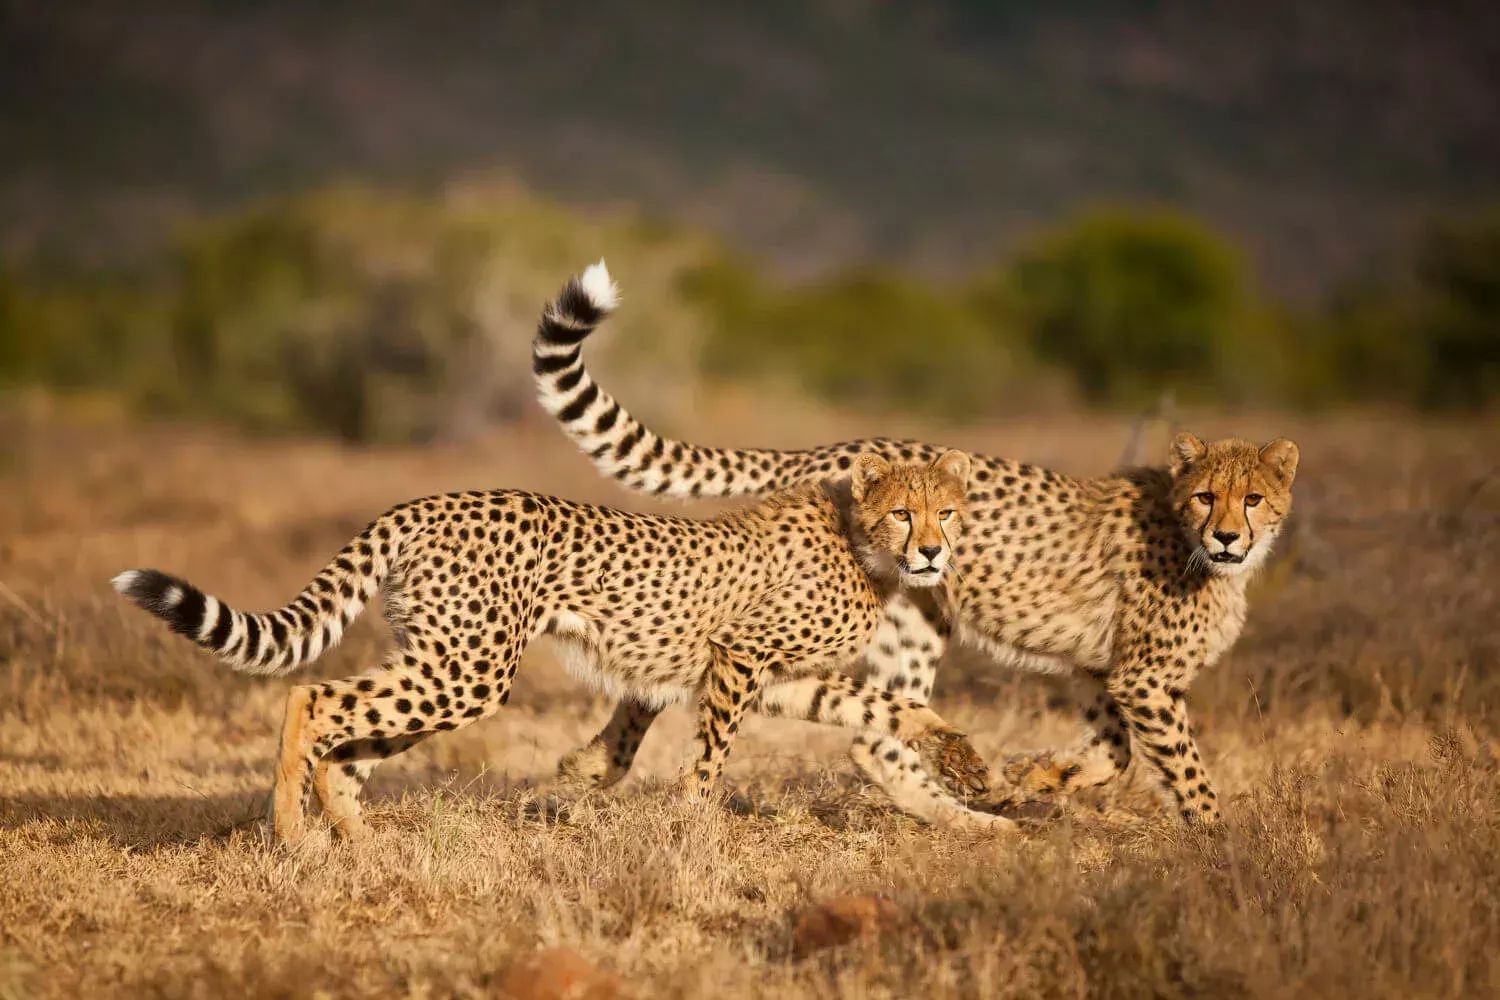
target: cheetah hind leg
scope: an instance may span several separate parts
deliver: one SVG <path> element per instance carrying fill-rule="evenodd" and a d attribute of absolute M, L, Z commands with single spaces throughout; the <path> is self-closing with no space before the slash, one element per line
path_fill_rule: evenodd
<path fill-rule="evenodd" d="M 295 687 L 289 692 L 278 759 L 274 809 L 274 836 L 279 843 L 294 844 L 302 839 L 306 825 L 306 805 L 322 760 L 327 756 L 330 767 L 324 772 L 335 821 L 350 819 L 353 801 L 337 783 L 348 776 L 332 765 L 391 756 L 438 731 L 458 730 L 493 713 L 507 701 L 521 642 L 517 640 L 505 653 L 505 658 L 483 675 L 465 671 L 466 663 L 456 659 L 452 666 L 470 681 L 467 699 L 454 698 L 451 707 L 434 705 L 421 681 L 412 682 L 409 689 L 401 683 L 412 681 L 413 672 L 395 664 L 373 674 Z"/>
<path fill-rule="evenodd" d="M 628 774 L 646 732 L 659 713 L 659 709 L 627 697 L 619 702 L 607 724 L 588 744 L 569 753 L 559 763 L 557 774 L 557 790 L 564 795 L 576 795 L 613 786 Z"/>
<path fill-rule="evenodd" d="M 336 835 L 342 840 L 355 841 L 365 838 L 369 831 L 358 800 L 364 785 L 376 766 L 382 761 L 408 749 L 432 735 L 431 731 L 376 740 L 360 740 L 342 744 L 319 760 L 315 768 L 313 785 L 324 815 L 330 822 Z"/>
<path fill-rule="evenodd" d="M 370 830 L 363 819 L 358 797 L 374 766 L 373 762 L 334 762 L 325 757 L 316 764 L 313 786 L 325 816 L 329 820 L 340 839 L 355 841 L 364 839 Z"/>

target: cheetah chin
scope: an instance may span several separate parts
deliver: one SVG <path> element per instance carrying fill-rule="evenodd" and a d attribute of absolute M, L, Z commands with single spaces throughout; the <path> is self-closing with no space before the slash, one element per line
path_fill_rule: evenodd
<path fill-rule="evenodd" d="M 936 587 L 942 582 L 944 575 L 942 566 L 929 566 L 919 569 L 907 569 L 903 567 L 899 572 L 899 578 L 903 587 L 925 588 Z"/>

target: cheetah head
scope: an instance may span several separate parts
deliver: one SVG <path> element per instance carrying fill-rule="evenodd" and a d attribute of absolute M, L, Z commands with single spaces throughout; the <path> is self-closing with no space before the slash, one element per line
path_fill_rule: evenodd
<path fill-rule="evenodd" d="M 850 485 L 855 519 L 862 534 L 866 561 L 876 574 L 896 576 L 904 586 L 927 587 L 938 585 L 951 560 L 954 543 L 962 527 L 970 465 L 967 454 L 949 450 L 930 465 L 894 465 L 875 454 L 863 454 L 852 464 Z"/>
<path fill-rule="evenodd" d="M 1292 505 L 1291 488 L 1300 455 L 1294 442 L 1280 438 L 1260 447 L 1239 439 L 1227 439 L 1207 444 L 1190 433 L 1177 434 L 1170 447 L 1169 468 L 1173 479 L 1172 500 L 1183 527 L 1194 546 L 1192 561 L 1206 565 L 1212 573 L 1228 576 L 1249 572 L 1263 563 Z"/>

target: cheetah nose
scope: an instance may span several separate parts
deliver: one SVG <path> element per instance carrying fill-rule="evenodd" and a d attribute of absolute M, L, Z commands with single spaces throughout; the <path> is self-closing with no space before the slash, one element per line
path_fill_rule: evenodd
<path fill-rule="evenodd" d="M 918 548 L 919 553 L 925 557 L 930 561 L 934 560 L 942 551 L 942 545 L 925 545 Z"/>
<path fill-rule="evenodd" d="M 1235 541 L 1240 537 L 1238 532 L 1228 531 L 1216 530 L 1212 533 L 1214 538 L 1227 547 L 1227 546 Z"/>

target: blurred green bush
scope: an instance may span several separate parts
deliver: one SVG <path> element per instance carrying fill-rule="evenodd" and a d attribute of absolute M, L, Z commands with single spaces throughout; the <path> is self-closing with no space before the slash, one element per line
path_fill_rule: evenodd
<path fill-rule="evenodd" d="M 1309 340 L 1327 377 L 1324 392 L 1345 397 L 1387 399 L 1432 409 L 1473 408 L 1500 399 L 1500 206 L 1492 206 L 1459 218 L 1439 220 L 1423 233 L 1410 257 L 1365 277 L 1344 290 L 1319 323 L 1310 324 Z"/>
<path fill-rule="evenodd" d="M 711 319 L 704 350 L 705 371 L 716 376 L 772 376 L 819 397 L 855 406 L 906 409 L 956 417 L 994 411 L 1003 396 L 1013 392 L 1025 363 L 1018 336 L 987 321 L 965 295 L 886 271 L 862 268 L 813 284 L 787 288 L 770 287 L 743 263 L 720 261 L 686 276 L 683 293 Z"/>
<path fill-rule="evenodd" d="M 1092 402 L 1136 402 L 1159 395 L 1166 388 L 1217 392 L 1250 387 L 1236 384 L 1256 343 L 1257 307 L 1246 284 L 1243 262 L 1233 247 L 1196 220 L 1170 212 L 1100 208 L 1032 241 L 994 278 L 988 301 L 1020 323 L 1036 356 L 1071 372 L 1083 397 Z"/>
<path fill-rule="evenodd" d="M 317 431 L 359 441 L 399 441 L 461 435 L 488 421 L 531 411 L 530 336 L 543 304 L 567 277 L 608 249 L 612 265 L 629 273 L 632 308 L 620 318 L 622 336 L 602 339 L 627 351 L 604 351 L 614 375 L 671 402 L 672 385 L 690 385 L 695 374 L 699 319 L 688 312 L 675 290 L 676 275 L 714 251 L 704 239 L 627 220 L 586 220 L 517 191 L 472 192 L 427 199 L 350 187 L 323 192 L 206 222 L 184 234 L 169 255 L 144 273 L 106 279 L 53 275 L 43 281 L 0 275 L 0 380 L 74 388 L 110 388 L 150 412 L 223 419 L 260 431 Z"/>
<path fill-rule="evenodd" d="M 1405 258 L 1350 285 L 1320 311 L 1277 311 L 1257 294 L 1235 247 L 1196 220 L 1161 210 L 1110 208 L 1085 213 L 1025 243 L 1008 261 L 947 287 L 893 270 L 863 268 L 795 286 L 779 283 L 703 236 L 626 218 L 584 218 L 519 191 L 473 189 L 430 198 L 342 187 L 208 221 L 184 233 L 170 253 L 133 273 L 102 276 L 36 267 L 0 272 L 0 383 L 112 391 L 145 411 L 224 420 L 257 430 L 329 432 L 356 441 L 403 441 L 465 434 L 489 421 L 530 412 L 529 337 L 540 307 L 565 277 L 604 251 L 625 282 L 628 305 L 593 349 L 625 399 L 643 399 L 662 416 L 686 411 L 702 374 L 767 380 L 843 404 L 970 417 L 1027 406 L 1062 387 L 1091 404 L 1136 406 L 1170 389 L 1187 400 L 1309 405 L 1375 400 L 1427 407 L 1480 407 L 1500 395 L 1500 208 L 1432 225 Z"/>

